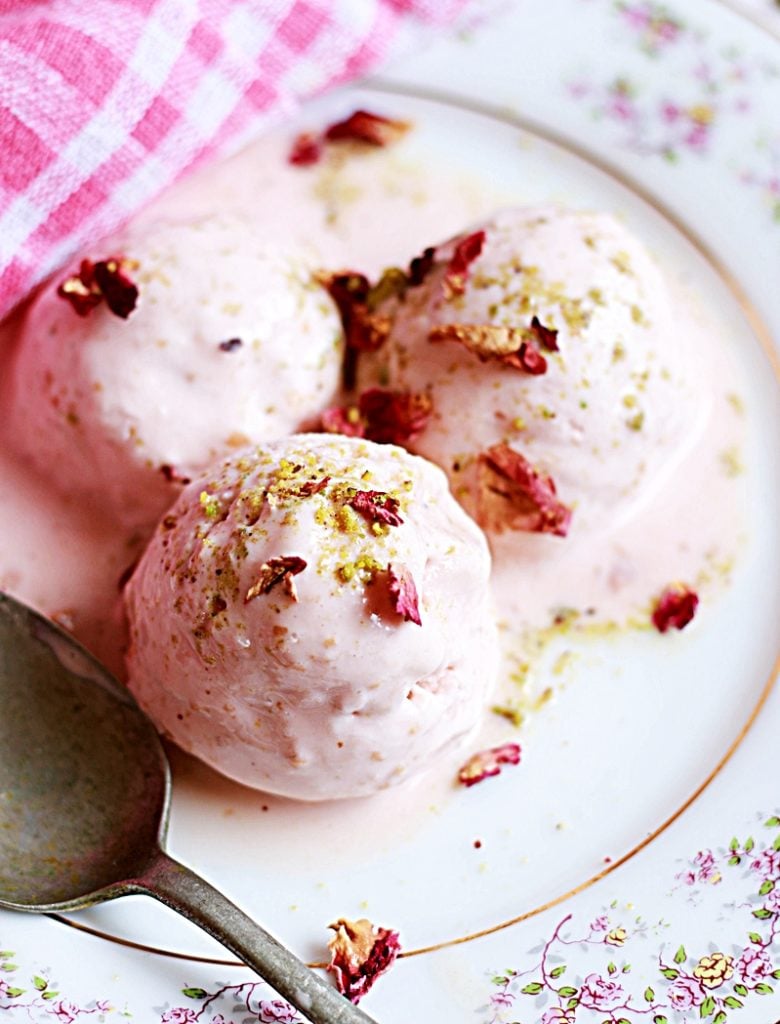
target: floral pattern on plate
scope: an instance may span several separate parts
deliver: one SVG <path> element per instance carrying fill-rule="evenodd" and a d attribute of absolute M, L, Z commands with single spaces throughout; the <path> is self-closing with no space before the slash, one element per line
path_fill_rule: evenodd
<path fill-rule="evenodd" d="M 753 113 L 765 85 L 780 78 L 780 64 L 714 38 L 703 25 L 687 20 L 682 6 L 671 7 L 653 0 L 603 0 L 611 9 L 615 42 L 631 44 L 640 55 L 626 71 L 603 78 L 590 71 L 570 76 L 565 83 L 569 96 L 588 110 L 593 120 L 608 125 L 612 141 L 635 152 L 659 157 L 671 163 L 710 156 L 723 160 L 738 180 L 756 189 L 767 200 L 772 216 L 780 222 L 780 143 L 772 129 L 760 130 L 741 149 L 733 150 L 734 126 Z M 644 74 L 643 61 L 652 66 L 663 61 L 667 74 Z"/>
<path fill-rule="evenodd" d="M 639 941 L 675 928 L 663 919 L 652 925 L 638 916 L 631 923 L 624 921 L 615 902 L 577 932 L 573 913 L 563 917 L 547 940 L 533 951 L 537 956 L 532 966 L 508 970 L 494 976 L 487 1016 L 481 1024 L 506 1024 L 536 1012 L 540 1024 L 637 1024 L 646 1019 L 658 1024 L 683 1024 L 695 1020 L 710 1020 L 715 1024 L 727 1024 L 750 1001 L 773 994 L 780 975 L 780 949 L 777 944 L 780 927 L 780 816 L 774 815 L 765 820 L 763 833 L 742 841 L 734 836 L 726 848 L 699 851 L 678 875 L 673 893 L 678 897 L 687 890 L 688 901 L 697 904 L 711 899 L 714 887 L 729 888 L 729 902 L 717 895 L 722 907 L 731 912 L 734 929 L 728 946 L 709 943 L 709 948 L 692 950 L 667 939 L 658 947 L 641 949 Z"/>

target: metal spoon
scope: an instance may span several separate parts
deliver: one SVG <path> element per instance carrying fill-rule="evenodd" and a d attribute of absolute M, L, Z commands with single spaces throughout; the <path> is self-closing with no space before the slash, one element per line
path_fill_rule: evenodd
<path fill-rule="evenodd" d="M 149 894 L 203 928 L 257 973 L 314 1024 L 375 1024 L 370 1017 L 345 999 L 211 885 L 163 852 L 169 811 L 170 769 L 156 730 L 129 693 L 69 635 L 21 603 L 0 592 L 0 907 L 31 912 L 72 911 L 128 894 Z"/>

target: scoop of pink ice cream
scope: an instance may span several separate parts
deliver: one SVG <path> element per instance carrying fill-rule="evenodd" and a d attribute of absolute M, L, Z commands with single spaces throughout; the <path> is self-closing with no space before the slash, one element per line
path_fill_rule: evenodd
<path fill-rule="evenodd" d="M 155 723 L 178 744 L 228 776 L 253 787 L 307 801 L 366 795 L 419 774 L 467 735 L 478 720 L 496 670 L 496 635 L 488 596 L 489 556 L 483 535 L 450 495 L 441 470 L 397 447 L 323 435 L 300 435 L 234 455 L 189 485 L 160 524 L 125 591 L 132 640 L 126 664 L 130 686 Z"/>
<path fill-rule="evenodd" d="M 106 242 L 88 255 L 97 263 L 111 256 L 125 257 L 125 275 L 138 290 L 136 305 L 124 319 L 102 301 L 79 316 L 76 301 L 58 294 L 58 287 L 79 272 L 78 260 L 44 287 L 29 310 L 12 373 L 10 403 L 15 443 L 45 474 L 54 487 L 100 506 L 126 525 L 150 529 L 179 492 L 183 482 L 221 455 L 257 440 L 287 435 L 300 427 L 330 399 L 339 383 L 341 328 L 329 296 L 315 280 L 313 262 L 264 243 L 261 228 L 250 221 L 221 216 L 190 222 L 168 222 Z"/>
<path fill-rule="evenodd" d="M 488 531 L 567 532 L 569 526 L 580 533 L 615 526 L 661 483 L 680 453 L 694 440 L 702 405 L 691 386 L 684 339 L 676 329 L 672 299 L 660 270 L 641 243 L 611 215 L 546 207 L 502 210 L 485 223 L 426 254 L 413 268 L 412 285 L 380 305 L 376 312 L 391 319 L 389 338 L 377 353 L 361 353 L 359 387 L 425 394 L 432 403 L 431 419 L 410 446 L 446 470 L 454 494 Z"/>

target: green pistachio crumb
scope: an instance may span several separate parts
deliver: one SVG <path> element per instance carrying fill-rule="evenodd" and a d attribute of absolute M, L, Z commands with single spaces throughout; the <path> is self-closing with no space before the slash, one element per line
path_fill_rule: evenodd
<path fill-rule="evenodd" d="M 644 423 L 644 413 L 641 410 L 625 422 L 630 430 L 638 432 L 642 430 Z"/>
<path fill-rule="evenodd" d="M 219 515 L 220 509 L 219 502 L 215 496 L 211 495 L 206 491 L 202 491 L 199 497 L 199 501 L 202 509 L 207 518 L 216 519 Z"/>

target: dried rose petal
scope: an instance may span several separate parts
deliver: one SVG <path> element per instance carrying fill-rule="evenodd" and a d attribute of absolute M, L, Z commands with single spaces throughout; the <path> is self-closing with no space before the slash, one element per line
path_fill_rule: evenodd
<path fill-rule="evenodd" d="M 665 588 L 656 601 L 652 616 L 653 625 L 659 632 L 664 633 L 671 628 L 681 630 L 693 619 L 699 602 L 698 595 L 685 584 L 674 584 Z"/>
<path fill-rule="evenodd" d="M 410 621 L 418 625 L 422 625 L 419 609 L 419 601 L 416 586 L 410 571 L 404 565 L 396 568 L 388 564 L 389 591 L 394 600 L 395 610 L 403 617 L 404 621 Z"/>
<path fill-rule="evenodd" d="M 343 406 L 341 407 L 332 407 L 324 411 L 321 417 L 320 424 L 322 430 L 327 433 L 342 434 L 346 436 L 365 437 L 365 425 L 361 418 L 358 406 Z"/>
<path fill-rule="evenodd" d="M 76 313 L 81 317 L 85 317 L 98 305 L 103 301 L 103 297 L 94 280 L 93 265 L 90 260 L 84 259 L 81 263 L 78 273 L 64 280 L 57 289 L 57 295 L 69 302 Z"/>
<path fill-rule="evenodd" d="M 127 319 L 136 306 L 138 295 L 138 289 L 125 271 L 131 267 L 137 266 L 134 262 L 128 261 L 121 257 L 110 257 L 106 260 L 96 262 L 93 267 L 94 279 L 104 297 L 109 310 L 122 319 Z"/>
<path fill-rule="evenodd" d="M 360 414 L 365 424 L 365 438 L 380 443 L 407 444 L 419 435 L 426 427 L 432 412 L 432 402 L 429 396 L 423 393 L 405 392 L 397 392 L 380 389 L 370 389 L 360 395 L 358 405 Z"/>
<path fill-rule="evenodd" d="M 379 977 L 391 967 L 401 950 L 398 933 L 389 929 L 375 926 L 366 918 L 353 921 L 341 918 L 329 926 L 335 933 L 328 944 L 331 954 L 331 961 L 327 969 L 334 974 L 338 990 L 354 1005 L 368 992 Z"/>
<path fill-rule="evenodd" d="M 529 329 L 487 324 L 482 325 L 453 323 L 435 326 L 429 331 L 428 339 L 431 343 L 458 342 L 482 361 L 494 360 L 533 375 L 546 373 L 547 362 L 535 347 L 533 334 Z"/>
<path fill-rule="evenodd" d="M 559 348 L 557 340 L 558 330 L 553 328 L 549 328 L 541 323 L 536 315 L 532 319 L 530 328 L 539 343 L 549 351 L 558 351 Z"/>
<path fill-rule="evenodd" d="M 57 289 L 57 295 L 69 302 L 78 315 L 85 317 L 104 300 L 110 311 L 121 318 L 126 319 L 135 308 L 138 297 L 138 289 L 126 272 L 137 264 L 121 257 L 110 257 L 105 260 L 94 262 L 86 259 L 81 262 L 79 272 L 63 281 Z"/>
<path fill-rule="evenodd" d="M 325 138 L 329 141 L 339 141 L 344 140 L 362 142 L 373 146 L 384 147 L 397 141 L 410 130 L 411 122 L 391 119 L 363 110 L 357 110 L 346 119 L 333 124 L 326 129 Z"/>
<path fill-rule="evenodd" d="M 236 337 L 220 342 L 218 347 L 221 351 L 229 353 L 236 351 L 242 347 L 243 343 L 241 338 Z"/>
<path fill-rule="evenodd" d="M 294 141 L 288 156 L 288 163 L 297 166 L 308 166 L 317 163 L 321 158 L 323 149 L 322 140 L 314 133 L 305 132 L 298 135 Z"/>
<path fill-rule="evenodd" d="M 346 319 L 351 315 L 353 308 L 356 304 L 365 304 L 370 287 L 370 283 L 367 277 L 359 272 L 346 270 L 333 273 L 321 272 L 315 275 L 316 280 L 327 290 L 337 307 L 344 326 L 345 335 L 348 334 Z"/>
<path fill-rule="evenodd" d="M 479 752 L 472 756 L 460 769 L 458 773 L 458 781 L 466 787 L 471 787 L 487 778 L 500 774 L 503 765 L 516 765 L 520 763 L 521 757 L 521 749 L 519 744 L 515 742 L 509 742 L 500 746 Z"/>
<path fill-rule="evenodd" d="M 430 272 L 434 265 L 436 250 L 434 247 L 427 247 L 420 256 L 413 258 L 410 263 L 408 273 L 408 282 L 410 286 L 419 286 L 423 282 Z"/>
<path fill-rule="evenodd" d="M 348 504 L 371 522 L 378 522 L 393 526 L 401 525 L 404 521 L 398 513 L 399 502 L 386 492 L 373 491 L 357 491 L 350 499 Z"/>
<path fill-rule="evenodd" d="M 352 271 L 342 271 L 335 273 L 318 273 L 315 278 L 329 293 L 339 312 L 346 345 L 342 374 L 345 390 L 351 390 L 355 384 L 357 365 L 357 356 L 360 351 L 375 351 L 383 344 L 389 334 L 391 323 L 388 317 L 374 312 L 369 306 L 369 300 L 372 290 L 369 280 L 365 275 Z"/>
<path fill-rule="evenodd" d="M 543 475 L 523 456 L 502 442 L 490 448 L 478 456 L 478 497 L 477 520 L 485 529 L 500 533 L 507 529 L 530 532 L 548 533 L 566 537 L 571 519 L 571 510 L 558 500 L 553 479 Z"/>
<path fill-rule="evenodd" d="M 261 565 L 257 582 L 250 587 L 245 596 L 244 602 L 248 603 L 262 594 L 267 594 L 277 585 L 282 583 L 286 592 L 293 600 L 297 600 L 297 595 L 292 577 L 302 572 L 307 566 L 306 561 L 298 556 L 278 556 L 270 559 Z"/>
<path fill-rule="evenodd" d="M 522 370 L 531 375 L 541 375 L 547 372 L 547 362 L 544 356 L 536 349 L 534 345 L 524 341 L 519 348 L 518 352 L 508 357 L 504 361 L 506 364 Z"/>
<path fill-rule="evenodd" d="M 164 464 L 160 466 L 160 471 L 168 483 L 178 483 L 186 486 L 191 482 L 190 478 L 182 474 L 173 466 L 169 464 Z"/>
<path fill-rule="evenodd" d="M 484 230 L 480 230 L 458 241 L 456 245 L 445 274 L 445 288 L 448 296 L 460 295 L 464 292 L 470 266 L 480 255 L 484 245 L 486 234 Z"/>
<path fill-rule="evenodd" d="M 296 495 L 302 497 L 308 497 L 323 491 L 330 481 L 330 476 L 326 476 L 317 481 L 307 481 L 300 486 L 295 492 Z"/>

